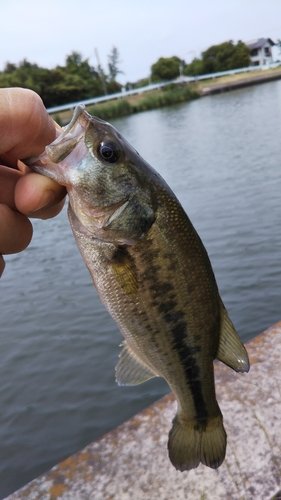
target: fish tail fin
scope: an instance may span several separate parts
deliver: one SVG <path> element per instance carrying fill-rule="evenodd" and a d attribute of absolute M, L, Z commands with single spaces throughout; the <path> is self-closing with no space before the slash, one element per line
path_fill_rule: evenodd
<path fill-rule="evenodd" d="M 169 456 L 171 462 L 177 470 L 183 471 L 192 469 L 198 467 L 200 462 L 205 465 L 215 469 L 221 465 L 225 457 L 227 436 L 224 428 L 221 414 L 213 418 L 210 418 L 203 423 L 195 419 L 183 419 L 177 414 L 173 421 L 173 425 L 169 434 L 168 446 Z"/>

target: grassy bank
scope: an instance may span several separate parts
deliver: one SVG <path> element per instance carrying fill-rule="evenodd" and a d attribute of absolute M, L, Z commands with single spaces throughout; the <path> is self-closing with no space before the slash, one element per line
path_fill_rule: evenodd
<path fill-rule="evenodd" d="M 111 119 L 129 115 L 143 111 L 154 109 L 183 102 L 187 102 L 200 96 L 200 94 L 197 89 L 192 86 L 185 84 L 171 84 L 156 90 L 135 95 L 124 98 L 117 99 L 94 105 L 87 107 L 87 111 L 91 114 L 107 121 Z M 53 119 L 62 126 L 68 123 L 72 116 L 73 112 L 71 110 L 52 115 Z"/>
<path fill-rule="evenodd" d="M 208 86 L 209 87 L 213 86 L 227 83 L 238 82 L 242 80 L 251 80 L 257 77 L 266 77 L 270 78 L 272 76 L 277 75 L 281 75 L 281 68 L 280 66 L 276 68 L 263 70 L 259 69 L 255 71 L 244 72 L 231 75 L 227 75 L 216 78 L 211 78 L 204 80 L 198 82 L 197 87 L 200 93 L 204 87 Z"/>
<path fill-rule="evenodd" d="M 127 98 L 123 98 L 105 103 L 92 106 L 88 110 L 90 114 L 106 120 L 131 114 L 158 108 L 182 102 L 186 102 L 199 97 L 199 93 L 188 85 L 180 85 L 173 84 L 167 86 L 153 92 L 147 93 L 147 95 L 142 95 L 141 99 L 130 100 Z"/>
<path fill-rule="evenodd" d="M 279 73 L 281 78 L 281 67 L 273 69 L 252 71 L 247 73 L 241 73 L 233 75 L 224 76 L 213 79 L 204 80 L 188 84 L 172 84 L 157 90 L 150 91 L 118 99 L 95 105 L 91 105 L 87 109 L 92 115 L 97 116 L 105 120 L 110 120 L 114 118 L 125 116 L 143 111 L 154 109 L 182 102 L 186 102 L 198 97 L 203 94 L 206 87 L 211 87 L 227 83 L 236 82 L 247 79 L 251 80 L 258 76 L 270 77 Z M 71 119 L 73 112 L 69 110 L 51 116 L 61 125 L 66 125 Z"/>

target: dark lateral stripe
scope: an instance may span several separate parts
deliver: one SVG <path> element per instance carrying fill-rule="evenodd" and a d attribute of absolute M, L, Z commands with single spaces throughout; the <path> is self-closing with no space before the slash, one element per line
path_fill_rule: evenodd
<path fill-rule="evenodd" d="M 187 337 L 187 323 L 181 320 L 172 326 L 171 330 L 173 337 L 172 346 L 178 353 L 185 375 L 186 380 L 189 386 L 193 398 L 197 419 L 204 420 L 208 418 L 208 411 L 202 393 L 202 382 L 200 379 L 200 370 L 195 356 L 201 348 L 187 346 L 183 339 Z"/>
<path fill-rule="evenodd" d="M 185 378 L 191 392 L 194 404 L 196 414 L 196 418 L 201 420 L 202 425 L 208 417 L 208 411 L 202 393 L 202 382 L 200 379 L 200 368 L 196 359 L 196 355 L 200 350 L 200 346 L 196 347 L 188 346 L 186 340 L 188 337 L 187 325 L 184 313 L 176 310 L 176 306 L 174 288 L 172 281 L 172 276 L 170 281 L 162 281 L 159 277 L 158 270 L 158 266 L 153 265 L 153 262 L 148 262 L 150 258 L 148 251 L 145 257 L 147 261 L 149 272 L 146 268 L 145 279 L 151 282 L 150 289 L 153 295 L 152 300 L 154 307 L 157 307 L 158 313 L 168 325 L 171 332 L 172 340 L 172 348 L 177 351 L 182 368 L 183 367 Z"/>

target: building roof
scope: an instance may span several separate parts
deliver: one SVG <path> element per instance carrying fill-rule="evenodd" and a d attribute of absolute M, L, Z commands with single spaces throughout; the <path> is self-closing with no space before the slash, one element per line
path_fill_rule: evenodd
<path fill-rule="evenodd" d="M 260 38 L 258 39 L 257 39 L 246 42 L 245 43 L 251 50 L 256 49 L 258 49 L 262 47 L 267 43 L 270 43 L 271 46 L 277 45 L 269 38 Z"/>

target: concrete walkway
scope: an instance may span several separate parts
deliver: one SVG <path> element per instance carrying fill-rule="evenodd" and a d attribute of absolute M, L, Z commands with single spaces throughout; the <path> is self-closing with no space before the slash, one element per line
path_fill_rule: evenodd
<path fill-rule="evenodd" d="M 187 500 L 269 500 L 280 490 L 281 466 L 281 321 L 250 342 L 247 347 L 251 363 L 250 374 L 237 374 L 220 363 L 216 365 L 216 379 L 217 397 L 224 416 L 224 422 L 228 437 L 227 455 L 224 464 L 216 471 L 201 465 L 195 470 L 182 473 L 176 471 L 170 463 L 167 454 L 167 435 L 177 406 L 172 395 L 168 395 L 105 436 L 56 466 L 50 471 L 8 497 L 7 500 L 56 500 Z"/>
<path fill-rule="evenodd" d="M 242 78 L 238 80 L 230 80 L 224 83 L 213 83 L 206 86 L 201 87 L 201 96 L 216 94 L 246 87 L 258 84 L 266 83 L 277 80 L 281 79 L 281 74 L 279 71 L 275 73 L 255 76 L 249 75 L 248 74 L 246 78 Z"/>

